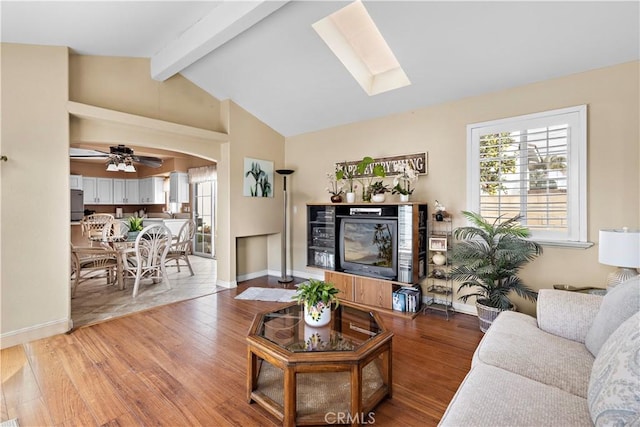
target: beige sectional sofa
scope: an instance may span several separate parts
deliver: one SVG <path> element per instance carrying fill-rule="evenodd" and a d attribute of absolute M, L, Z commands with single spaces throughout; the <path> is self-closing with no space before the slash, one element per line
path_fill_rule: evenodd
<path fill-rule="evenodd" d="M 474 355 L 471 369 L 452 400 L 439 426 L 539 426 L 640 425 L 640 280 L 635 278 L 617 286 L 604 296 L 600 296 L 548 289 L 539 291 L 537 318 L 514 312 L 501 313 L 482 339 Z"/>

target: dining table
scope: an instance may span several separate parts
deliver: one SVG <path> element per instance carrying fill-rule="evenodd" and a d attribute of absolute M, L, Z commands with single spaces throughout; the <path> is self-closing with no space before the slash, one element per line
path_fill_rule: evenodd
<path fill-rule="evenodd" d="M 133 252 L 130 249 L 134 247 L 136 239 L 135 235 L 131 237 L 127 236 L 112 236 L 104 237 L 100 235 L 89 236 L 89 240 L 93 242 L 99 243 L 103 246 L 111 250 L 117 251 L 116 270 L 116 284 L 120 290 L 125 290 L 124 269 L 124 265 L 127 261 L 127 256 Z"/>

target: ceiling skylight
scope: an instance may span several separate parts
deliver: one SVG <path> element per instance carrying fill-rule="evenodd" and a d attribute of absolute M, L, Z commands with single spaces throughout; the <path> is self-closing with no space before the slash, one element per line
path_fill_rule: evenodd
<path fill-rule="evenodd" d="M 406 86 L 411 84 L 396 58 L 362 3 L 358 0 L 313 24 L 315 30 L 361 86 L 370 96 Z"/>

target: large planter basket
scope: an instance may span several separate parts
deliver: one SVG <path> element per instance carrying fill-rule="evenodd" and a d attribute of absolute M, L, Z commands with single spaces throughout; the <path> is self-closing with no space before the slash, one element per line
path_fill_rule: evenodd
<path fill-rule="evenodd" d="M 516 309 L 515 303 L 511 305 L 513 306 L 508 310 L 497 308 L 492 307 L 479 303 L 481 302 L 476 301 L 476 305 L 479 323 L 480 330 L 484 333 L 488 330 L 492 323 L 502 311 L 515 311 Z"/>

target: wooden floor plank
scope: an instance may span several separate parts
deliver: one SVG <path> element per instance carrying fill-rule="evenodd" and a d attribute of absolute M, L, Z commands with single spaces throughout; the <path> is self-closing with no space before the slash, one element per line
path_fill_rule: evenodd
<path fill-rule="evenodd" d="M 76 425 L 116 426 L 157 425 L 275 426 L 281 423 L 260 406 L 246 402 L 246 335 L 255 314 L 280 307 L 283 303 L 237 300 L 233 298 L 250 286 L 282 287 L 273 276 L 247 281 L 232 289 L 192 300 L 172 304 L 75 330 L 70 333 L 2 350 L 2 421 L 18 416 L 21 426 Z M 373 414 L 376 426 L 423 426 L 436 425 L 457 388 L 469 369 L 473 352 L 482 336 L 475 317 L 457 314 L 448 321 L 438 314 L 420 314 L 414 320 L 382 314 L 385 325 L 394 332 L 393 351 L 393 378 L 394 396 L 378 405 Z"/>

